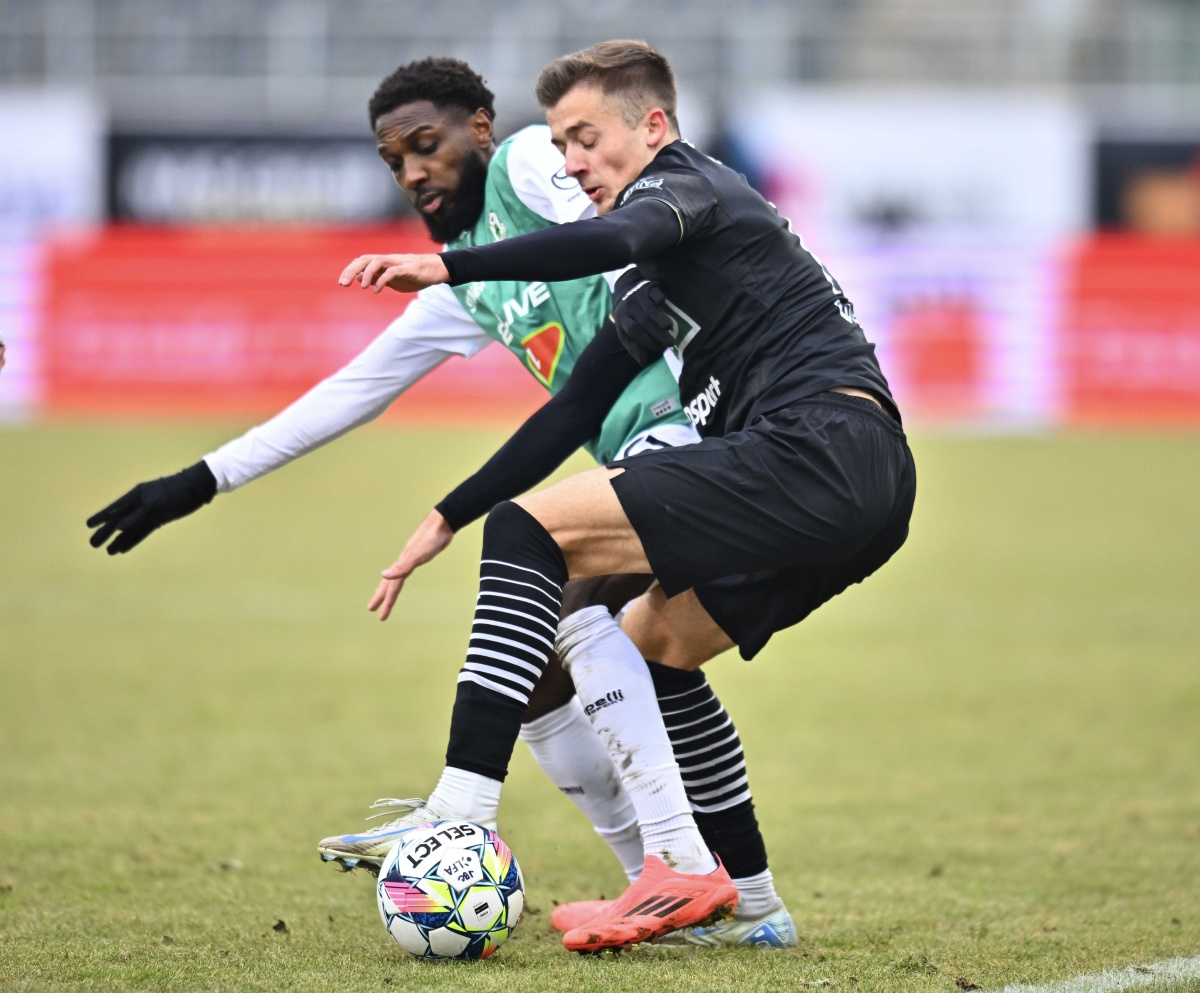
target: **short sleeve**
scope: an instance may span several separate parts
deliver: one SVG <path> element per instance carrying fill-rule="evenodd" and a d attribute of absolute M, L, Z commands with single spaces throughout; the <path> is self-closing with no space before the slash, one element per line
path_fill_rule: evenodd
<path fill-rule="evenodd" d="M 507 164 L 508 176 L 514 192 L 527 207 L 541 217 L 556 224 L 569 222 L 595 216 L 595 207 L 574 179 L 566 175 L 564 158 L 552 144 L 550 129 L 543 125 L 534 125 L 521 130 L 512 138 L 508 153 Z"/>

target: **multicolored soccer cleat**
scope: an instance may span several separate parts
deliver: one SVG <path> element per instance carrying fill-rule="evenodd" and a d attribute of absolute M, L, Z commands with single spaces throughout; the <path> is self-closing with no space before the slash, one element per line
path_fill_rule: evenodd
<path fill-rule="evenodd" d="M 318 851 L 322 861 L 335 863 L 345 872 L 361 867 L 377 877 L 383 860 L 404 834 L 415 828 L 438 820 L 455 819 L 455 814 L 431 808 L 423 798 L 398 799 L 394 798 L 382 798 L 372 804 L 370 809 L 384 808 L 380 813 L 369 816 L 367 820 L 387 815 L 394 810 L 404 811 L 400 816 L 362 832 L 327 837 L 318 842 Z M 496 830 L 496 822 L 488 822 L 485 827 Z"/>
<path fill-rule="evenodd" d="M 743 946 L 770 949 L 795 948 L 798 943 L 798 934 L 794 921 L 781 900 L 771 911 L 759 916 L 742 918 L 737 915 L 707 927 L 699 926 L 683 929 L 666 935 L 657 943 L 659 948 L 705 947 L 710 948 Z"/>
<path fill-rule="evenodd" d="M 596 917 L 564 934 L 562 943 L 569 950 L 587 953 L 627 949 L 644 942 L 651 942 L 668 933 L 687 927 L 705 926 L 732 915 L 738 900 L 737 890 L 723 866 L 707 874 L 686 874 L 674 871 L 656 856 L 646 855 L 641 876 L 615 901 Z"/>

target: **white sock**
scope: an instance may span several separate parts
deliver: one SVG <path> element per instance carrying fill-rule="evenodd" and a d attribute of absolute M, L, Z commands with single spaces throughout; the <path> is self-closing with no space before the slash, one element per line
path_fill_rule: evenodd
<path fill-rule="evenodd" d="M 584 710 L 616 766 L 637 815 L 646 854 L 658 856 L 680 873 L 701 874 L 715 871 L 716 862 L 697 829 L 662 718 L 650 674 L 640 654 L 605 607 L 600 606 L 583 609 L 560 622 L 556 647 L 564 667 L 571 675 Z"/>
<path fill-rule="evenodd" d="M 428 805 L 434 812 L 447 818 L 463 819 L 481 823 L 494 823 L 497 819 L 502 782 L 465 770 L 446 766 L 443 771 L 437 785 L 427 801 Z"/>
<path fill-rule="evenodd" d="M 542 717 L 522 724 L 520 736 L 527 744 L 536 762 L 551 780 L 587 817 L 596 831 L 611 847 L 631 882 L 640 874 L 643 862 L 643 849 L 636 813 L 605 747 L 585 714 L 577 697 Z"/>
<path fill-rule="evenodd" d="M 774 888 L 772 875 L 769 869 L 752 876 L 732 879 L 738 890 L 739 898 L 735 916 L 742 919 L 761 917 L 781 907 L 782 903 Z"/>

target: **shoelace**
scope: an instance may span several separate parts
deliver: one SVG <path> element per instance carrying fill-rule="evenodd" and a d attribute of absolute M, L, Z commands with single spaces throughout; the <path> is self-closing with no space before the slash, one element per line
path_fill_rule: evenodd
<path fill-rule="evenodd" d="M 365 819 L 371 820 L 387 816 L 394 811 L 402 811 L 399 815 L 384 823 L 371 828 L 371 832 L 382 832 L 387 830 L 392 822 L 426 804 L 426 800 L 422 798 L 378 798 L 368 809 L 384 808 L 377 813 L 368 815 Z"/>

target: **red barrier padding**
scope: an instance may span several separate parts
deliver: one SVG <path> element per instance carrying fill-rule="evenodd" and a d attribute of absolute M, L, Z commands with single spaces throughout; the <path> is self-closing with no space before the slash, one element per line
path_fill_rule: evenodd
<path fill-rule="evenodd" d="M 1058 363 L 1065 420 L 1086 423 L 1200 423 L 1200 241 L 1185 239 L 1157 239 L 1113 234 L 1096 237 L 1075 247 L 1066 266 L 1065 306 L 1058 338 Z"/>
<path fill-rule="evenodd" d="M 336 285 L 341 271 L 355 256 L 375 251 L 418 252 L 434 250 L 423 228 L 419 224 L 357 229 L 175 229 L 119 227 L 54 242 L 47 248 L 39 311 L 46 407 L 50 413 L 106 413 L 148 415 L 264 415 L 278 410 L 358 353 L 404 309 L 411 297 L 386 290 L 380 295 Z M 393 406 L 398 415 L 419 419 L 514 420 L 544 402 L 546 394 L 506 351 L 495 345 L 468 362 L 454 357 Z"/>
<path fill-rule="evenodd" d="M 913 300 L 897 310 L 891 324 L 892 357 L 897 365 L 898 380 L 904 384 L 904 411 L 917 420 L 932 421 L 979 418 L 985 411 L 983 388 L 986 375 L 984 330 L 979 301 L 968 295 Z"/>

